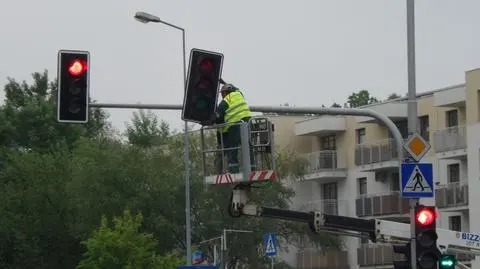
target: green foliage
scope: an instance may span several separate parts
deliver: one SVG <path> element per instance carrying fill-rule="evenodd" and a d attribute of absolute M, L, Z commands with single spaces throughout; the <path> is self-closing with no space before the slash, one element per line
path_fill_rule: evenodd
<path fill-rule="evenodd" d="M 349 105 L 349 107 L 354 108 L 370 104 L 377 103 L 380 101 L 376 98 L 369 95 L 371 94 L 366 90 L 360 90 L 360 91 L 352 93 L 348 98 L 347 102 Z"/>
<path fill-rule="evenodd" d="M 401 97 L 401 96 L 395 93 L 390 94 L 387 98 L 387 100 L 391 100 L 396 99 Z"/>
<path fill-rule="evenodd" d="M 115 265 L 121 268 L 149 266 L 154 269 L 173 268 L 185 248 L 185 225 L 183 165 L 183 134 L 171 134 L 167 124 L 157 118 L 153 113 L 140 111 L 134 115 L 125 133 L 128 143 L 113 135 L 106 113 L 99 109 L 92 109 L 89 122 L 85 125 L 62 124 L 56 123 L 56 84 L 48 81 L 47 72 L 35 73 L 33 84 L 18 83 L 11 79 L 5 87 L 6 99 L 0 110 L 0 154 L 1 159 L 0 182 L 0 213 L 3 217 L 0 223 L 0 268 L 10 269 L 25 268 L 47 269 L 95 268 L 110 268 Z M 259 257 L 257 249 L 251 246 L 260 246 L 265 231 L 274 232 L 290 243 L 301 241 L 307 236 L 324 248 L 336 248 L 341 245 L 337 238 L 323 234 L 313 237 L 304 224 L 260 218 L 247 218 L 233 219 L 227 213 L 231 188 L 206 187 L 203 181 L 202 156 L 199 133 L 190 135 L 192 212 L 192 235 L 194 243 L 217 236 L 225 228 L 255 231 L 248 237 L 230 236 L 228 257 L 230 263 L 248 263 L 250 268 L 263 268 L 269 261 Z M 254 192 L 253 199 L 264 205 L 286 208 L 295 193 L 279 180 Z M 277 157 L 277 174 L 286 181 L 302 176 L 306 164 L 291 152 L 281 152 Z M 205 143 L 213 147 L 215 143 L 215 136 L 208 136 Z M 138 214 L 134 217 L 123 211 L 125 207 Z M 109 226 L 108 219 L 113 219 L 113 227 Z"/>
<path fill-rule="evenodd" d="M 134 218 L 127 209 L 122 217 L 114 217 L 113 221 L 114 227 L 110 229 L 108 219 L 103 215 L 100 228 L 96 230 L 91 238 L 83 242 L 87 249 L 82 260 L 76 268 L 79 269 L 94 269 L 98 268 L 107 269 L 147 269 L 154 268 L 156 261 L 155 248 L 158 243 L 151 234 L 140 233 L 140 229 L 142 222 L 142 216 L 139 212 Z"/>

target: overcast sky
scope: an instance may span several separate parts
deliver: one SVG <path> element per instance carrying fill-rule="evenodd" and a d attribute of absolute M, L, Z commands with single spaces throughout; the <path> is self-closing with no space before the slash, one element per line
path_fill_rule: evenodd
<path fill-rule="evenodd" d="M 405 0 L 312 0 L 308 1 L 264 0 L 233 1 L 225 0 L 152 0 L 0 0 L 0 82 L 4 85 L 7 76 L 29 80 L 32 72 L 48 69 L 53 79 L 56 75 L 57 50 L 62 49 L 77 49 L 91 51 L 91 96 L 100 102 L 153 103 L 180 104 L 183 99 L 181 32 L 159 24 L 142 24 L 132 19 L 136 11 L 146 11 L 187 29 L 187 53 L 194 47 L 225 53 L 223 77 L 242 89 L 251 105 L 278 105 L 286 102 L 298 106 L 328 105 L 334 102 L 343 103 L 349 94 L 359 89 L 367 89 L 378 98 L 385 98 L 392 92 L 403 94 L 407 91 L 406 25 Z M 464 70 L 480 67 L 479 0 L 418 0 L 416 4 L 417 91 L 421 92 L 464 82 Z M 109 110 L 114 125 L 122 130 L 131 116 L 132 110 Z M 180 112 L 158 112 L 175 128 L 181 128 Z"/>

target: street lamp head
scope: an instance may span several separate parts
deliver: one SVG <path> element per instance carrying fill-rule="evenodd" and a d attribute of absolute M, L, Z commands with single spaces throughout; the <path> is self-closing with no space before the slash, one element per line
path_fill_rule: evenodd
<path fill-rule="evenodd" d="M 145 12 L 136 12 L 134 18 L 138 21 L 144 23 L 153 22 L 157 22 L 155 23 L 161 22 L 160 18 L 158 17 Z"/>

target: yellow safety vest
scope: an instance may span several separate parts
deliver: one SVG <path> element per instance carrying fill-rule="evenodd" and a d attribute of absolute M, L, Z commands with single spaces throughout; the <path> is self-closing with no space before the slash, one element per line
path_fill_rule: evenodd
<path fill-rule="evenodd" d="M 241 93 L 237 91 L 232 92 L 225 97 L 224 100 L 228 105 L 228 109 L 226 110 L 224 119 L 226 124 L 226 126 L 222 128 L 222 132 L 227 132 L 232 123 L 238 122 L 242 119 L 246 117 L 252 117 L 252 114 L 248 105 L 245 99 Z"/>

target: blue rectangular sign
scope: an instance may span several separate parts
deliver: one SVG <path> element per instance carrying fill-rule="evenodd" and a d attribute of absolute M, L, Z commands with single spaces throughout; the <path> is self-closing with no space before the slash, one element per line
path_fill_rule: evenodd
<path fill-rule="evenodd" d="M 401 166 L 402 197 L 409 198 L 430 198 L 434 197 L 433 170 L 433 165 L 430 163 L 402 163 Z"/>

